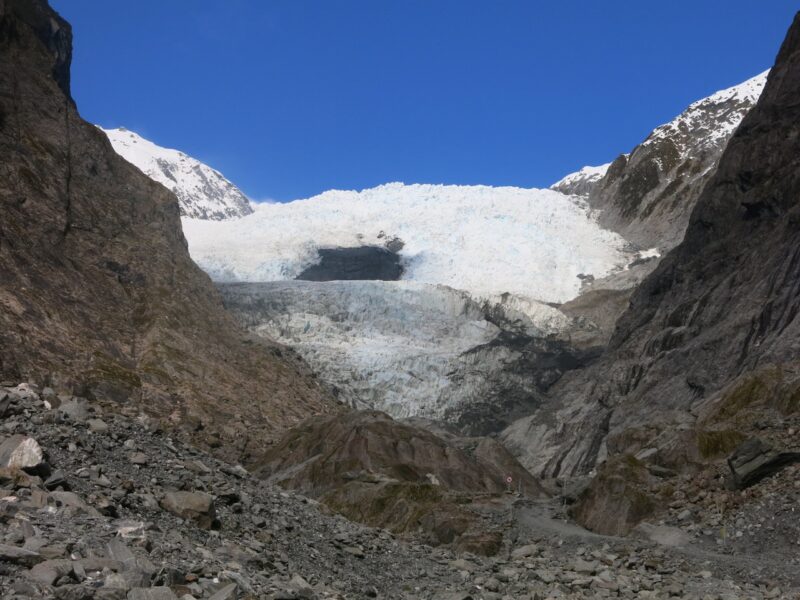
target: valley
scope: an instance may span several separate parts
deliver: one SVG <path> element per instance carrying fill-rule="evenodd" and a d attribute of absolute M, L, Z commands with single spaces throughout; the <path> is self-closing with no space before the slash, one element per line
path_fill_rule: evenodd
<path fill-rule="evenodd" d="M 795 18 L 770 70 L 695 102 L 607 164 L 579 169 L 546 189 L 392 182 L 361 190 L 334 190 L 284 203 L 253 202 L 219 171 L 179 150 L 164 148 L 125 128 L 102 129 L 81 117 L 71 90 L 72 28 L 45 0 L 0 0 L 0 523 L 0 600 L 354 599 L 541 600 L 554 598 L 755 599 L 799 597 L 800 389 L 798 217 L 800 185 L 800 15 Z"/>

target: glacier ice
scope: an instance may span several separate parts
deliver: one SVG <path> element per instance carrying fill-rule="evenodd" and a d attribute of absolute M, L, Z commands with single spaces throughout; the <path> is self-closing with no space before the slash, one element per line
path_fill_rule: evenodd
<path fill-rule="evenodd" d="M 221 284 L 225 305 L 249 330 L 291 346 L 312 365 L 323 380 L 337 388 L 343 401 L 360 408 L 378 408 L 397 418 L 419 416 L 453 423 L 474 434 L 500 429 L 495 424 L 499 416 L 511 415 L 516 404 L 536 402 L 537 394 L 548 385 L 549 369 L 514 368 L 533 352 L 543 350 L 552 355 L 560 349 L 545 341 L 545 336 L 564 316 L 553 307 L 477 302 L 467 293 L 444 286 L 415 282 L 355 281 L 321 282 L 287 281 L 250 284 Z M 497 411 L 499 401 L 510 405 L 506 411 Z M 514 344 L 504 340 L 512 328 Z M 505 389 L 515 390 L 506 396 Z"/>
<path fill-rule="evenodd" d="M 601 277 L 625 266 L 630 256 L 623 238 L 598 226 L 583 201 L 554 191 L 509 187 L 403 184 L 395 183 L 361 191 L 329 191 L 309 199 L 280 204 L 259 205 L 253 214 L 234 220 L 212 222 L 185 218 L 183 223 L 192 258 L 218 282 L 244 281 L 257 282 L 294 279 L 303 269 L 317 261 L 319 248 L 382 245 L 386 238 L 398 237 L 405 243 L 399 253 L 405 265 L 404 280 L 443 285 L 467 291 L 478 299 L 505 293 L 546 302 L 562 302 L 575 297 L 580 289 L 579 273 Z"/>

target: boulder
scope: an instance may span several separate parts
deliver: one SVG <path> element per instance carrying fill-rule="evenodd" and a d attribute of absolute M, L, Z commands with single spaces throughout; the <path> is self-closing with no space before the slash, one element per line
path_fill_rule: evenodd
<path fill-rule="evenodd" d="M 539 552 L 539 548 L 534 544 L 527 544 L 529 545 L 522 546 L 515 549 L 511 552 L 511 559 L 522 559 L 537 555 Z"/>
<path fill-rule="evenodd" d="M 725 484 L 730 489 L 741 489 L 751 486 L 764 478 L 773 474 L 789 464 L 800 461 L 800 452 L 783 452 L 775 450 L 771 445 L 759 438 L 750 438 L 738 446 L 727 460 L 731 473 Z"/>
<path fill-rule="evenodd" d="M 144 453 L 140 452 L 136 452 L 129 455 L 129 460 L 132 464 L 136 465 L 143 466 L 148 464 L 148 458 Z"/>
<path fill-rule="evenodd" d="M 213 594 L 208 600 L 235 600 L 237 596 L 237 586 L 234 582 L 225 586 Z"/>
<path fill-rule="evenodd" d="M 52 585 L 60 578 L 69 575 L 73 572 L 73 561 L 66 559 L 57 559 L 55 560 L 49 560 L 36 564 L 27 574 L 30 579 L 36 582 L 48 585 Z"/>
<path fill-rule="evenodd" d="M 86 422 L 89 418 L 90 413 L 88 403 L 85 399 L 75 397 L 62 403 L 57 409 L 59 415 L 74 422 L 79 423 Z"/>
<path fill-rule="evenodd" d="M 609 460 L 600 467 L 596 476 L 580 495 L 569 512 L 580 525 L 594 532 L 609 535 L 625 535 L 644 519 L 656 513 L 659 509 L 656 499 L 648 491 L 651 476 L 644 463 L 629 455 L 623 455 Z"/>
<path fill-rule="evenodd" d="M 0 561 L 10 562 L 18 564 L 29 565 L 34 565 L 43 560 L 40 554 L 37 552 L 14 546 L 4 544 L 0 544 Z"/>
<path fill-rule="evenodd" d="M 85 503 L 84 500 L 74 492 L 62 491 L 54 491 L 49 493 L 49 497 L 55 501 L 57 507 L 63 507 L 70 508 L 79 514 L 85 514 L 91 516 L 97 517 L 101 516 L 99 511 Z"/>
<path fill-rule="evenodd" d="M 198 526 L 204 529 L 214 529 L 219 527 L 219 522 L 216 518 L 216 513 L 213 499 L 210 495 L 200 492 L 179 491 L 167 493 L 160 502 L 161 508 L 182 518 L 194 521 Z"/>
<path fill-rule="evenodd" d="M 23 488 L 30 488 L 35 480 L 35 478 L 17 468 L 0 467 L 0 487 L 6 488 L 10 487 L 14 489 Z"/>
<path fill-rule="evenodd" d="M 103 434 L 107 433 L 109 430 L 109 425 L 101 419 L 94 418 L 96 419 L 89 419 L 87 422 L 90 431 L 94 433 Z"/>
<path fill-rule="evenodd" d="M 0 467 L 16 468 L 28 471 L 35 471 L 45 466 L 44 452 L 35 439 L 22 435 L 16 434 L 6 439 L 0 446 Z"/>

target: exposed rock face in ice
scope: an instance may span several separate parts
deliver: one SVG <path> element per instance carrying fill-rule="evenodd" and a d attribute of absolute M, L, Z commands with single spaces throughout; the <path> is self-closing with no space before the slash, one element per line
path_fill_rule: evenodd
<path fill-rule="evenodd" d="M 498 430 L 512 418 L 535 406 L 542 392 L 566 370 L 580 366 L 588 357 L 574 353 L 563 344 L 545 339 L 544 334 L 567 319 L 556 310 L 544 304 L 519 311 L 511 304 L 478 303 L 467 294 L 450 288 L 410 282 L 357 281 L 315 282 L 291 281 L 254 284 L 228 284 L 220 286 L 226 306 L 248 329 L 292 346 L 313 366 L 325 381 L 337 387 L 342 399 L 359 408 L 377 408 L 397 417 L 421 416 L 449 422 L 468 433 L 480 434 Z"/>
<path fill-rule="evenodd" d="M 352 248 L 323 248 L 318 251 L 320 262 L 307 268 L 297 276 L 297 280 L 314 281 L 365 280 L 373 280 L 394 281 L 399 280 L 404 271 L 399 254 L 385 248 L 374 246 L 361 246 Z"/>

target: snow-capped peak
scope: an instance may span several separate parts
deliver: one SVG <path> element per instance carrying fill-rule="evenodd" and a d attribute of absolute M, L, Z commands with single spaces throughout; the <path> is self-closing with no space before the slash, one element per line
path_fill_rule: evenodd
<path fill-rule="evenodd" d="M 656 128 L 643 145 L 655 142 L 664 138 L 681 138 L 692 132 L 692 143 L 684 144 L 680 150 L 690 150 L 694 151 L 726 143 L 743 118 L 755 104 L 762 92 L 770 70 L 767 70 L 735 86 L 718 91 L 707 97 L 693 103 L 682 113 L 672 121 Z"/>
<path fill-rule="evenodd" d="M 720 151 L 748 111 L 755 105 L 763 90 L 769 71 L 768 70 L 737 85 L 718 91 L 711 95 L 695 102 L 673 120 L 656 128 L 634 152 L 668 138 L 682 157 L 693 156 L 704 151 Z M 595 184 L 604 177 L 611 163 L 596 167 L 588 166 L 566 176 L 552 185 L 551 189 L 567 194 L 581 196 L 588 196 Z"/>
<path fill-rule="evenodd" d="M 576 195 L 581 196 L 588 195 L 591 185 L 600 180 L 606 173 L 611 163 L 607 163 L 599 166 L 585 166 L 578 171 L 570 174 L 550 186 L 551 189 L 570 195 Z"/>
<path fill-rule="evenodd" d="M 253 213 L 253 208 L 248 198 L 218 171 L 178 150 L 161 147 L 131 131 L 124 128 L 106 130 L 101 128 L 108 137 L 115 151 L 149 177 L 171 190 L 178 198 L 182 215 L 197 219 L 220 220 L 244 216 Z"/>

